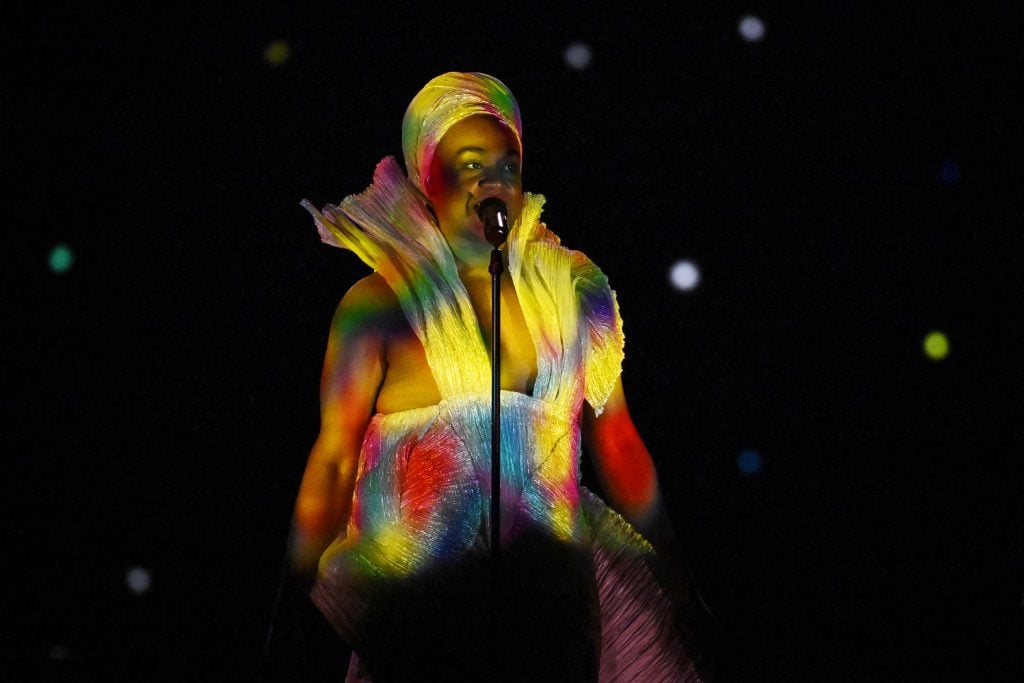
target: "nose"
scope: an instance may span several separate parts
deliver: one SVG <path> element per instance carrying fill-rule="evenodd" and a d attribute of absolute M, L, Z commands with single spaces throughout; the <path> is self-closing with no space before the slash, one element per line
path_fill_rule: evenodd
<path fill-rule="evenodd" d="M 482 187 L 496 187 L 502 184 L 502 179 L 498 173 L 491 172 L 482 173 L 478 183 Z"/>

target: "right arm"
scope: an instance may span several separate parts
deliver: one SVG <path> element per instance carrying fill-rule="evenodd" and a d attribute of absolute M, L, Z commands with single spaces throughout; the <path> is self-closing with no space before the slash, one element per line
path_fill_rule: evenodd
<path fill-rule="evenodd" d="M 344 533 L 349 519 L 362 441 L 375 409 L 376 399 L 386 374 L 386 325 L 381 324 L 394 296 L 382 278 L 375 274 L 358 281 L 342 299 L 332 323 L 321 381 L 321 429 L 308 459 L 295 504 L 289 547 L 289 561 L 293 572 L 308 579 L 315 577 L 320 556 L 333 540 Z"/>

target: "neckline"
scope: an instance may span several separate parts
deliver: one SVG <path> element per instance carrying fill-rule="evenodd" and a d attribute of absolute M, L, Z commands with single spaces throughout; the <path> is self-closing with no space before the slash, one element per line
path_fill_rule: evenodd
<path fill-rule="evenodd" d="M 539 378 L 541 374 L 541 354 L 534 328 L 529 319 L 527 311 L 523 306 L 520 296 L 521 280 L 514 275 L 511 268 L 506 267 L 503 276 L 511 278 L 511 282 L 521 311 L 525 328 L 534 352 L 535 364 L 535 370 L 527 392 L 501 388 L 503 392 L 507 391 L 537 398 L 535 394 Z M 485 340 L 482 322 L 478 316 L 470 298 L 466 286 L 461 277 L 457 276 L 458 286 L 452 288 L 455 296 L 459 301 L 459 306 L 466 306 L 472 314 L 475 321 L 471 335 L 488 362 L 488 375 L 493 376 L 494 363 L 491 353 L 490 345 Z M 493 282 L 488 280 L 489 290 L 488 296 L 492 297 Z M 434 375 L 434 369 L 431 367 L 431 374 Z"/>

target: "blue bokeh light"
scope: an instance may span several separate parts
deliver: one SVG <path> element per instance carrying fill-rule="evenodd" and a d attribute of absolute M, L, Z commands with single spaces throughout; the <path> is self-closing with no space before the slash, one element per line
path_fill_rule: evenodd
<path fill-rule="evenodd" d="M 940 168 L 940 177 L 943 182 L 949 185 L 955 185 L 961 180 L 961 174 L 959 166 L 953 161 L 948 160 L 943 162 Z"/>
<path fill-rule="evenodd" d="M 757 451 L 748 449 L 741 452 L 737 458 L 737 465 L 741 473 L 748 476 L 757 474 L 761 471 L 763 463 L 761 454 Z"/>

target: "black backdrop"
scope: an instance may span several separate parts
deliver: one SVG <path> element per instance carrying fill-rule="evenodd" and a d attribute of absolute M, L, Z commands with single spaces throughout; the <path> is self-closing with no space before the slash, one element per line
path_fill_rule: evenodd
<path fill-rule="evenodd" d="M 446 70 L 483 70 L 509 83 L 524 110 L 526 188 L 547 195 L 546 220 L 568 246 L 585 250 L 609 275 L 627 320 L 626 386 L 635 420 L 657 460 L 667 503 L 706 599 L 732 643 L 720 666 L 726 680 L 1019 679 L 1023 672 L 1020 423 L 1000 420 L 1009 406 L 1019 420 L 1017 301 L 1010 266 L 1020 258 L 1020 204 L 1007 174 L 1018 162 L 1002 145 L 1021 119 L 1008 60 L 1019 52 L 1019 17 L 886 4 L 714 3 L 707 7 L 584 3 L 555 10 L 520 2 L 480 4 L 196 2 L 156 8 L 126 3 L 52 2 L 17 8 L 3 24 L 3 352 L 4 659 L 65 677 L 100 666 L 125 679 L 223 680 L 248 674 L 259 650 L 280 567 L 294 494 L 318 426 L 317 386 L 328 324 L 341 294 L 367 270 L 350 254 L 322 246 L 299 201 L 334 202 L 365 187 L 380 156 L 400 153 L 399 125 L 405 106 L 425 80 Z M 702 285 L 685 295 L 668 286 L 668 269 L 680 257 L 700 264 Z M 933 328 L 947 333 L 953 352 L 941 363 L 924 357 L 921 340 Z M 763 41 L 745 43 L 735 26 L 748 10 L 767 24 Z M 562 54 L 576 40 L 590 45 L 594 62 L 584 71 L 567 67 Z M 137 565 L 151 572 L 152 589 L 140 596 L 126 589 L 125 572 Z M 62 242 L 76 257 L 67 273 L 51 273 L 46 258 Z M 763 455 L 763 470 L 749 477 L 737 468 L 737 454 L 749 448 Z M 274 67 L 262 58 L 266 45 L 287 40 L 291 60 Z"/>

